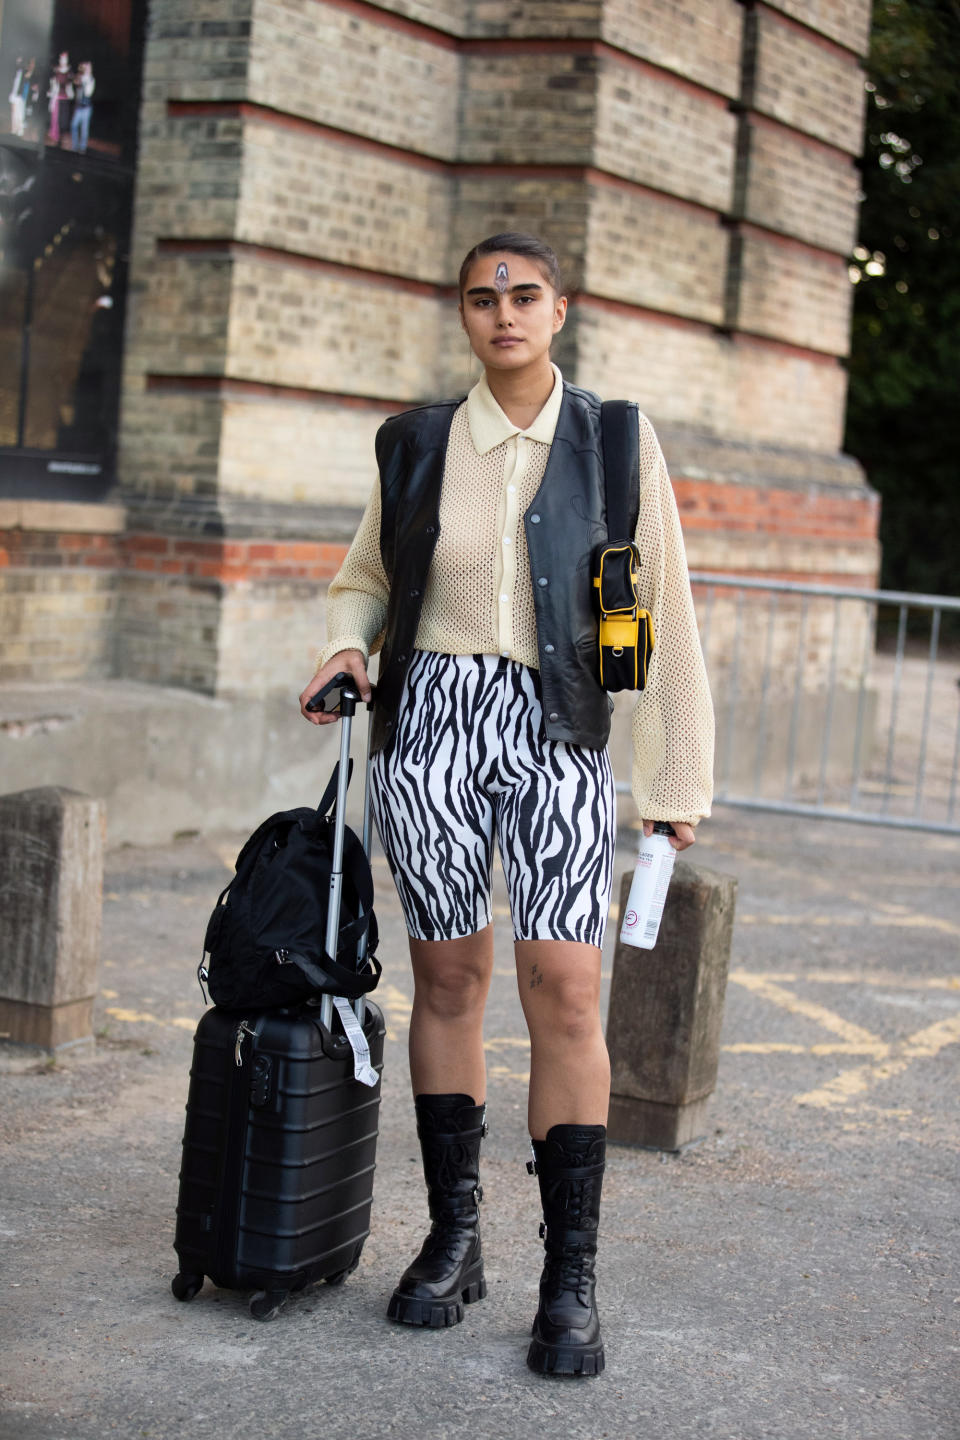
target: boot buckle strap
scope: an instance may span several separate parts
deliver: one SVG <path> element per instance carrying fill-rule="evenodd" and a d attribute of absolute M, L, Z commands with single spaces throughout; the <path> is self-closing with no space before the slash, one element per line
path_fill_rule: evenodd
<path fill-rule="evenodd" d="M 474 1203 L 479 1207 L 483 1200 L 483 1188 L 481 1184 L 477 1183 L 474 1187 L 473 1192 Z"/>
<path fill-rule="evenodd" d="M 535 1177 L 538 1173 L 537 1161 L 534 1159 L 526 1162 L 526 1167 L 528 1174 Z"/>
<path fill-rule="evenodd" d="M 597 1229 L 585 1230 L 576 1230 L 559 1227 L 550 1231 L 545 1223 L 540 1225 L 540 1238 L 545 1238 L 548 1246 L 555 1246 L 561 1248 L 569 1246 L 595 1245 L 597 1240 Z"/>

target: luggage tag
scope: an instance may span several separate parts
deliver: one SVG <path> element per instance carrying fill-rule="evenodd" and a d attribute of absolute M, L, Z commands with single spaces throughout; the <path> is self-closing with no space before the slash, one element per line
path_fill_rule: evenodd
<path fill-rule="evenodd" d="M 354 1055 L 354 1078 L 359 1082 L 370 1087 L 376 1086 L 379 1077 L 376 1069 L 371 1065 L 369 1047 L 361 1025 L 349 1002 L 345 997 L 335 996 L 333 1002 Z"/>

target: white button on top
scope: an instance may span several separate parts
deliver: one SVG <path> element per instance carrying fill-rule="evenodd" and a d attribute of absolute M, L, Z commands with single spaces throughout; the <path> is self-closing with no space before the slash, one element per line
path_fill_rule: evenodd
<path fill-rule="evenodd" d="M 514 484 L 509 484 L 507 488 L 509 494 L 515 493 L 516 487 Z"/>
<path fill-rule="evenodd" d="M 502 542 L 505 546 L 509 546 L 512 542 L 511 541 L 511 537 L 507 536 L 503 536 L 503 542 Z"/>
<path fill-rule="evenodd" d="M 500 594 L 500 603 L 507 603 L 508 599 L 509 598 L 507 594 Z"/>

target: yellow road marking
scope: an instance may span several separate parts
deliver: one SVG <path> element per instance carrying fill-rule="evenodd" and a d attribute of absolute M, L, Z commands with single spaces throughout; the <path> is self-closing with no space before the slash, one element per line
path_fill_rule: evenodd
<path fill-rule="evenodd" d="M 492 1078 L 504 1080 L 514 1080 L 525 1084 L 529 1083 L 530 1075 L 529 1070 L 524 1072 L 512 1071 L 508 1066 L 502 1065 L 493 1065 L 488 1068 L 488 1075 Z"/>
<path fill-rule="evenodd" d="M 145 1023 L 162 1024 L 167 1023 L 148 1012 L 139 1012 L 134 1010 L 117 1007 L 108 1007 L 106 1013 L 111 1017 L 124 1023 Z"/>
<path fill-rule="evenodd" d="M 862 916 L 821 914 L 817 915 L 763 914 L 738 914 L 735 923 L 746 925 L 813 926 L 823 928 L 861 928 L 868 926 L 885 928 L 928 929 L 960 938 L 960 925 L 938 917 L 909 913 L 889 913 L 895 907 L 887 907 L 888 913 L 881 914 L 871 912 Z"/>
<path fill-rule="evenodd" d="M 765 978 L 739 970 L 730 973 L 731 980 L 790 1013 L 815 1021 L 831 1033 L 840 1037 L 846 1044 L 860 1047 L 856 1053 L 872 1054 L 878 1058 L 889 1053 L 889 1046 L 878 1037 L 859 1026 L 853 1024 L 826 1007 L 814 1002 L 805 1000 L 779 985 Z"/>
<path fill-rule="evenodd" d="M 851 1044 L 843 1043 L 824 1043 L 809 1045 L 796 1044 L 787 1042 L 742 1042 L 721 1047 L 725 1052 L 739 1054 L 771 1054 L 780 1053 L 821 1055 L 839 1054 L 858 1055 L 862 1054 L 876 1055 L 876 1047 L 872 1045 Z"/>
<path fill-rule="evenodd" d="M 834 971 L 812 970 L 805 972 L 750 972 L 755 978 L 785 984 L 806 981 L 819 984 L 855 984 L 890 989 L 935 989 L 960 990 L 960 976 L 934 977 L 908 977 L 886 974 L 865 974 L 853 971 Z"/>
<path fill-rule="evenodd" d="M 937 1022 L 916 1033 L 904 1042 L 898 1056 L 873 1065 L 864 1065 L 838 1075 L 822 1087 L 795 1097 L 796 1104 L 825 1108 L 847 1103 L 853 1098 L 864 1094 L 881 1082 L 900 1076 L 917 1058 L 932 1058 L 949 1045 L 960 1041 L 960 1014 Z"/>
<path fill-rule="evenodd" d="M 530 1041 L 528 1037 L 495 1037 L 484 1041 L 484 1049 L 495 1053 L 510 1048 L 530 1049 Z"/>
<path fill-rule="evenodd" d="M 413 1004 L 404 993 L 395 985 L 388 983 L 380 986 L 373 998 L 383 1011 L 387 1022 L 386 1038 L 391 1041 L 399 1038 L 397 1031 L 408 1028 Z"/>
<path fill-rule="evenodd" d="M 165 1027 L 172 1027 L 184 1029 L 193 1032 L 199 1022 L 196 1018 L 184 1017 L 161 1018 L 149 1012 L 139 1011 L 118 1007 L 108 1007 L 105 1013 L 112 1018 L 123 1023 L 144 1024 L 153 1024 Z"/>

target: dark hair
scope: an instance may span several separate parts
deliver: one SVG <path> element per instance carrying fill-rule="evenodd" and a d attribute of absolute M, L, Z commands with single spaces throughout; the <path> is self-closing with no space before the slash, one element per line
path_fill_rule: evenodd
<path fill-rule="evenodd" d="M 470 269 L 476 260 L 483 256 L 503 252 L 526 257 L 534 261 L 557 295 L 563 294 L 563 284 L 558 257 L 551 247 L 542 240 L 532 235 L 521 232 L 504 232 L 484 239 L 469 251 L 460 268 L 458 285 L 461 298 L 463 294 Z"/>

